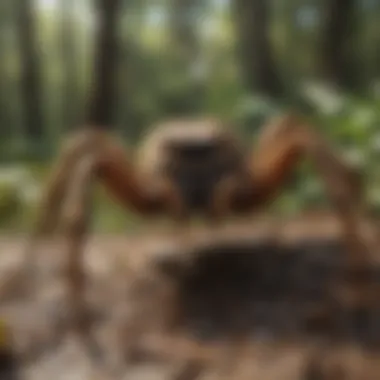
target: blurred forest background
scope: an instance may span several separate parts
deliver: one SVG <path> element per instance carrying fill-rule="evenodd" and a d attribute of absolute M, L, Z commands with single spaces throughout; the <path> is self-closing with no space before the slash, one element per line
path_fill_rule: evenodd
<path fill-rule="evenodd" d="M 365 176 L 369 200 L 375 212 L 380 209 L 380 0 L 0 0 L 0 225 L 3 230 L 24 231 L 32 222 L 44 178 L 65 134 L 86 120 L 101 123 L 124 139 L 126 146 L 135 147 L 154 122 L 180 114 L 214 114 L 230 121 L 250 149 L 264 121 L 288 107 L 296 107 L 303 111 L 348 159 L 361 167 Z M 321 182 L 310 166 L 306 163 L 299 168 L 292 181 L 272 208 L 273 212 L 284 214 L 296 213 L 303 209 L 328 205 Z M 130 215 L 106 198 L 100 189 L 96 199 L 95 227 L 102 231 L 115 231 L 138 226 L 138 219 Z M 92 111 L 88 111 L 87 100 L 91 100 Z"/>

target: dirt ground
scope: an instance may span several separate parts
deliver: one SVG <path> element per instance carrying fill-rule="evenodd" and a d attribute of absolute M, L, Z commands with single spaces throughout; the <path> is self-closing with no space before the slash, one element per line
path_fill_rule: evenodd
<path fill-rule="evenodd" d="M 99 322 L 95 330 L 96 339 L 107 356 L 108 363 L 118 358 L 118 322 L 130 312 L 131 305 L 125 300 L 125 292 L 131 285 L 130 269 L 139 271 L 154 257 L 170 253 L 180 255 L 185 246 L 189 249 L 216 243 L 220 246 L 258 239 L 272 241 L 274 236 L 281 242 L 304 240 L 323 241 L 339 241 L 339 226 L 334 218 L 327 215 L 314 214 L 287 221 L 265 219 L 249 224 L 231 224 L 211 231 L 196 227 L 184 237 L 176 231 L 145 231 L 133 236 L 91 236 L 85 250 L 85 268 L 89 278 L 87 295 L 92 307 L 99 315 Z M 15 345 L 20 352 L 27 352 L 30 357 L 22 367 L 22 374 L 25 379 L 38 380 L 91 379 L 172 380 L 190 380 L 197 377 L 176 376 L 175 372 L 185 362 L 181 359 L 137 363 L 121 373 L 102 372 L 100 361 L 96 365 L 80 344 L 70 336 L 57 338 L 53 332 L 59 330 L 59 324 L 65 314 L 65 283 L 62 277 L 65 255 L 65 242 L 58 239 L 41 244 L 38 257 L 36 281 L 27 285 L 28 296 L 21 297 L 18 292 L 25 292 L 25 288 L 13 289 L 12 295 L 0 303 L 0 313 L 12 326 Z M 338 374 L 340 366 L 332 377 L 317 377 L 316 373 L 307 374 L 306 364 L 311 362 L 321 353 L 315 347 L 326 345 L 326 339 L 311 340 L 289 335 L 280 339 L 262 334 L 256 336 L 248 347 L 240 337 L 235 343 L 226 346 L 232 351 L 220 349 L 219 362 L 226 366 L 230 358 L 239 357 L 238 379 L 298 380 L 349 379 L 378 380 L 380 375 L 379 355 L 376 350 L 369 353 L 357 348 L 356 343 L 339 343 L 339 349 L 329 348 L 329 360 L 317 359 L 323 362 L 342 362 L 337 356 L 344 356 L 349 375 Z M 27 240 L 22 236 L 1 236 L 0 241 L 0 278 L 7 278 L 21 266 L 24 251 Z M 201 375 L 199 379 L 219 379 L 212 368 Z M 227 307 L 231 316 L 240 307 L 237 303 L 235 308 L 223 301 L 222 315 Z M 265 285 L 265 291 L 281 286 L 281 282 Z M 238 376 L 227 371 L 223 378 L 233 379 Z M 375 266 L 379 255 L 375 252 L 373 260 Z M 281 321 L 280 311 L 273 309 L 270 313 L 278 314 Z M 229 263 L 222 269 L 214 269 L 228 271 Z M 231 288 L 225 287 L 224 292 L 229 292 Z M 231 300 L 237 298 L 231 292 Z M 215 347 L 227 347 L 218 343 Z M 224 276 L 217 281 L 226 281 Z M 261 319 L 271 319 L 264 315 Z M 255 263 L 256 267 L 260 266 L 260 262 Z M 293 307 L 291 302 L 287 307 Z"/>

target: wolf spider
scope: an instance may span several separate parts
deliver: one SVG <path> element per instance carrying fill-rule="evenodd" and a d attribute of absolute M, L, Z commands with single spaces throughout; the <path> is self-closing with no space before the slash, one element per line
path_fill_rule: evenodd
<path fill-rule="evenodd" d="M 361 186 L 359 175 L 339 158 L 324 139 L 299 116 L 289 114 L 270 121 L 263 129 L 253 153 L 246 154 L 232 130 L 216 119 L 176 120 L 156 126 L 143 143 L 135 160 L 127 154 L 117 140 L 105 132 L 91 128 L 75 133 L 65 144 L 47 186 L 42 206 L 43 216 L 39 225 L 40 232 L 52 231 L 56 227 L 64 199 L 76 171 L 79 178 L 86 177 L 85 172 L 90 172 L 104 185 L 111 196 L 124 207 L 147 218 L 160 215 L 165 215 L 178 222 L 186 221 L 197 212 L 212 221 L 218 221 L 230 215 L 254 212 L 274 198 L 294 167 L 303 157 L 308 156 L 313 160 L 327 186 L 327 191 L 339 215 L 348 215 L 361 201 Z M 80 211 L 64 211 L 68 218 Z"/>
<path fill-rule="evenodd" d="M 291 112 L 269 121 L 263 128 L 253 152 L 245 153 L 233 131 L 217 119 L 209 118 L 176 120 L 156 126 L 146 138 L 135 159 L 128 155 L 118 141 L 106 132 L 95 128 L 87 128 L 77 132 L 66 141 L 56 163 L 42 199 L 41 214 L 31 244 L 31 248 L 42 237 L 53 232 L 61 223 L 69 243 L 67 271 L 65 275 L 68 281 L 70 309 L 74 312 L 78 329 L 84 329 L 79 316 L 83 314 L 83 292 L 85 275 L 82 268 L 81 255 L 87 226 L 89 191 L 94 180 L 100 181 L 112 197 L 122 206 L 148 219 L 157 216 L 167 216 L 183 226 L 197 212 L 211 222 L 221 221 L 229 215 L 250 214 L 264 206 L 274 198 L 294 167 L 302 158 L 309 157 L 314 163 L 325 183 L 327 192 L 342 224 L 345 239 L 349 247 L 348 262 L 351 267 L 363 261 L 363 253 L 358 225 L 362 208 L 361 182 L 358 173 L 342 161 L 325 140 L 301 117 Z"/>

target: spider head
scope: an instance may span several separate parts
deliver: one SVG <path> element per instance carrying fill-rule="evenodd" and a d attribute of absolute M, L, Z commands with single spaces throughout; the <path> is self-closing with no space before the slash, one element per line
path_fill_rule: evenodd
<path fill-rule="evenodd" d="M 147 136 L 140 152 L 140 166 L 147 177 L 153 178 L 162 177 L 166 180 L 171 181 L 172 185 L 180 192 L 180 196 L 190 209 L 206 209 L 210 204 L 215 189 L 220 180 L 241 169 L 244 159 L 244 153 L 234 134 L 219 119 L 203 118 L 192 119 L 178 119 L 155 125 Z"/>
<path fill-rule="evenodd" d="M 170 160 L 174 160 L 178 163 L 185 165 L 197 165 L 201 164 L 204 167 L 215 164 L 225 152 L 228 142 L 226 138 L 226 131 L 218 120 L 210 119 L 198 119 L 200 120 L 180 121 L 173 122 L 169 127 L 167 132 L 167 136 L 164 142 L 164 148 L 168 155 Z"/>
<path fill-rule="evenodd" d="M 228 133 L 228 129 L 224 127 L 222 123 L 214 119 L 192 119 L 194 120 L 176 121 L 167 126 L 165 131 L 166 135 L 162 142 L 161 148 L 166 158 L 163 167 L 165 174 L 168 175 L 180 190 L 184 198 L 191 207 L 206 207 L 211 197 L 217 183 L 226 176 L 238 168 L 241 151 L 235 144 L 234 138 Z"/>

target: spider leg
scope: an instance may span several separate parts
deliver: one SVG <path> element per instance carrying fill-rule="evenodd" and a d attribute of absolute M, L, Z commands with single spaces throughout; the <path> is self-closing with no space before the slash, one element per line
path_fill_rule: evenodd
<path fill-rule="evenodd" d="M 67 254 L 66 277 L 68 284 L 69 313 L 71 313 L 72 323 L 70 327 L 74 327 L 75 331 L 83 335 L 88 326 L 85 322 L 84 313 L 84 297 L 85 279 L 82 250 L 83 250 L 86 236 L 88 232 L 88 220 L 90 216 L 90 194 L 93 175 L 93 170 L 96 158 L 93 154 L 88 154 L 74 169 L 72 180 L 69 185 L 66 199 L 64 199 L 62 220 L 63 222 L 63 232 L 67 242 Z"/>
<path fill-rule="evenodd" d="M 292 114 L 277 119 L 265 126 L 259 140 L 258 145 L 250 161 L 253 183 L 256 187 L 255 196 L 257 205 L 263 204 L 273 199 L 294 168 L 303 158 L 310 157 L 323 179 L 328 194 L 337 213 L 344 225 L 347 233 L 351 231 L 363 209 L 362 189 L 359 175 L 347 164 L 342 160 L 317 131 L 307 124 L 300 118 Z"/>
<path fill-rule="evenodd" d="M 366 239 L 361 230 L 366 210 L 363 202 L 362 185 L 360 175 L 344 162 L 318 132 L 296 115 L 290 114 L 272 121 L 264 128 L 259 140 L 258 145 L 250 161 L 251 168 L 252 184 L 257 188 L 254 192 L 254 200 L 255 206 L 260 206 L 273 199 L 279 189 L 283 184 L 296 164 L 303 158 L 308 156 L 312 161 L 320 174 L 325 184 L 326 190 L 342 226 L 344 242 L 347 248 L 347 254 L 344 265 L 347 271 L 362 272 L 363 267 L 368 269 L 370 242 Z M 356 292 L 352 291 L 357 295 L 355 303 L 361 299 L 367 299 L 362 291 Z"/>
<path fill-rule="evenodd" d="M 147 217 L 153 216 L 161 213 L 170 213 L 174 216 L 180 208 L 180 200 L 174 187 L 164 181 L 155 184 L 154 192 L 139 175 L 127 153 L 117 141 L 103 132 L 99 131 L 84 130 L 76 133 L 66 141 L 53 169 L 43 193 L 37 222 L 32 235 L 26 246 L 24 263 L 21 272 L 11 277 L 28 284 L 26 287 L 29 295 L 36 279 L 35 266 L 39 243 L 58 228 L 63 226 L 62 230 L 67 251 L 67 265 L 65 271 L 69 294 L 68 298 L 70 311 L 73 315 L 72 326 L 78 331 L 84 328 L 81 320 L 83 316 L 85 274 L 82 261 L 82 251 L 88 231 L 88 221 L 89 211 L 88 202 L 92 185 L 96 181 L 104 185 L 109 194 L 120 204 L 126 208 Z"/>
<path fill-rule="evenodd" d="M 28 260 L 33 256 L 31 252 L 41 238 L 54 232 L 59 224 L 62 211 L 62 205 L 72 178 L 73 171 L 87 153 L 93 151 L 98 155 L 94 166 L 94 170 L 99 181 L 104 184 L 108 192 L 123 206 L 131 210 L 144 215 L 149 215 L 163 211 L 165 203 L 164 197 L 171 198 L 174 191 L 167 186 L 160 186 L 161 194 L 153 194 L 149 192 L 144 182 L 139 177 L 135 170 L 131 159 L 120 144 L 116 140 L 101 131 L 85 130 L 75 133 L 66 140 L 51 171 L 41 198 L 38 217 L 27 250 L 26 256 Z"/>
<path fill-rule="evenodd" d="M 63 145 L 62 150 L 51 170 L 49 177 L 43 190 L 35 224 L 34 224 L 32 232 L 25 246 L 23 266 L 20 272 L 14 273 L 2 280 L 0 287 L 1 298 L 6 298 L 9 294 L 13 294 L 15 289 L 22 288 L 21 293 L 28 296 L 33 295 L 36 276 L 35 271 L 36 257 L 40 241 L 46 236 L 52 234 L 57 228 L 59 221 L 63 203 L 70 180 L 72 171 L 91 144 L 91 140 L 86 133 L 80 132 L 67 139 Z"/>
<path fill-rule="evenodd" d="M 56 230 L 61 220 L 63 202 L 72 181 L 72 173 L 88 153 L 92 152 L 96 153 L 96 160 L 93 168 L 97 181 L 104 185 L 108 193 L 117 202 L 127 209 L 147 217 L 162 213 L 169 213 L 173 216 L 179 213 L 180 203 L 176 190 L 169 182 L 164 180 L 156 181 L 153 192 L 148 183 L 140 177 L 133 164 L 132 159 L 118 142 L 112 137 L 101 131 L 84 130 L 76 133 L 66 141 L 48 180 L 42 196 L 38 219 L 33 236 L 36 240 Z"/>
<path fill-rule="evenodd" d="M 86 299 L 85 295 L 86 285 L 85 281 L 86 277 L 82 253 L 85 247 L 91 213 L 91 193 L 97 159 L 96 154 L 90 151 L 74 168 L 72 176 L 67 191 L 67 195 L 62 206 L 62 212 L 63 232 L 66 244 L 66 253 L 67 263 L 65 269 L 65 278 L 68 290 L 67 297 L 68 304 L 67 304 L 69 319 L 66 327 L 84 346 L 91 358 L 99 362 L 103 360 L 103 353 L 96 341 L 92 336 L 92 318 L 86 305 Z"/>
<path fill-rule="evenodd" d="M 276 119 L 265 126 L 259 138 L 259 142 L 251 161 L 251 170 L 258 187 L 258 202 L 265 202 L 272 199 L 281 186 L 289 176 L 290 172 L 299 161 L 307 156 L 311 158 L 326 184 L 326 189 L 336 209 L 340 213 L 347 212 L 354 209 L 358 211 L 362 205 L 361 181 L 357 172 L 342 160 L 328 143 L 319 133 L 300 118 L 292 114 Z"/>
<path fill-rule="evenodd" d="M 96 161 L 93 166 L 98 181 L 105 187 L 107 192 L 120 204 L 127 209 L 142 215 L 147 216 L 164 212 L 167 204 L 176 203 L 174 191 L 165 181 L 155 184 L 155 192 L 151 191 L 148 184 L 140 177 L 133 163 L 132 157 L 128 155 L 124 148 L 116 139 L 102 131 L 84 130 L 75 134 L 66 141 L 48 180 L 42 200 L 40 222 L 36 225 L 40 226 L 39 231 L 48 231 L 54 229 L 59 221 L 59 213 L 58 208 L 61 204 L 69 185 L 74 167 L 90 152 L 96 153 Z"/>

